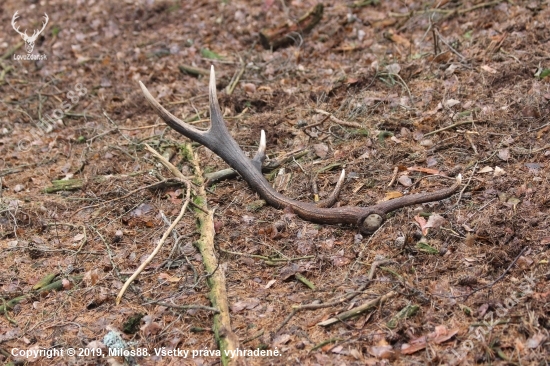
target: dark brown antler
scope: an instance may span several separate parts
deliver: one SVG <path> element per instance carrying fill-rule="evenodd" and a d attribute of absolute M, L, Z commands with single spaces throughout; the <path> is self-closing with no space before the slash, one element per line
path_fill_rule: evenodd
<path fill-rule="evenodd" d="M 259 150 L 251 161 L 244 153 L 230 134 L 224 122 L 217 98 L 214 69 L 212 65 L 210 76 L 209 93 L 211 127 L 206 131 L 201 131 L 175 117 L 158 103 L 140 81 L 140 86 L 147 100 L 167 124 L 181 134 L 209 148 L 240 174 L 245 181 L 269 204 L 277 208 L 291 207 L 298 216 L 306 220 L 324 224 L 350 224 L 357 225 L 362 233 L 367 234 L 371 233 L 378 229 L 389 212 L 406 206 L 440 200 L 449 197 L 459 188 L 461 181 L 461 175 L 451 187 L 430 193 L 414 194 L 383 202 L 373 206 L 365 207 L 350 206 L 330 208 L 336 199 L 344 177 L 343 171 L 339 183 L 328 201 L 322 205 L 300 202 L 284 196 L 273 189 L 271 185 L 262 174 L 261 167 L 265 157 L 265 134 L 262 129 Z"/>

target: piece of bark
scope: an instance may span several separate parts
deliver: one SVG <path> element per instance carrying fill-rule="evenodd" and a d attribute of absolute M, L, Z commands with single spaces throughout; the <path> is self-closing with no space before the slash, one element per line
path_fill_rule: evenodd
<path fill-rule="evenodd" d="M 274 28 L 269 29 L 265 29 L 260 32 L 260 42 L 265 49 L 272 49 L 274 50 L 281 47 L 287 46 L 296 40 L 292 35 L 292 33 L 297 33 L 301 36 L 311 31 L 319 22 L 322 18 L 324 6 L 320 3 L 311 8 L 306 14 L 299 19 L 297 23 L 280 25 Z"/>

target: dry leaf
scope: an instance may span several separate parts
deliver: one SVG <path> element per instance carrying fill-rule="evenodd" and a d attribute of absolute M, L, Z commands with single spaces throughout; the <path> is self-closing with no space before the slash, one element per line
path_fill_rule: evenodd
<path fill-rule="evenodd" d="M 501 168 L 497 166 L 496 166 L 494 171 L 493 176 L 498 177 L 498 176 L 502 176 L 506 174 L 506 171 Z"/>
<path fill-rule="evenodd" d="M 243 83 L 242 86 L 243 90 L 248 94 L 254 94 L 256 91 L 256 85 L 252 83 Z"/>
<path fill-rule="evenodd" d="M 383 200 L 384 201 L 386 201 L 403 196 L 404 195 L 400 192 L 398 191 L 389 191 L 391 192 L 386 192 L 385 196 Z"/>
<path fill-rule="evenodd" d="M 478 171 L 479 174 L 484 173 L 494 172 L 493 171 L 494 169 L 493 168 L 489 166 L 486 166 L 484 167 Z"/>
<path fill-rule="evenodd" d="M 418 167 L 414 166 L 415 167 L 410 167 L 406 169 L 409 171 L 413 171 L 422 172 L 427 174 L 438 175 L 440 174 L 440 171 L 436 169 L 422 167 Z"/>
<path fill-rule="evenodd" d="M 160 273 L 158 277 L 160 281 L 161 280 L 164 280 L 168 282 L 172 282 L 175 283 L 180 281 L 181 279 L 181 277 L 172 276 L 166 273 Z"/>
<path fill-rule="evenodd" d="M 326 157 L 328 153 L 328 146 L 325 144 L 314 144 L 313 147 L 315 153 L 318 157 L 322 159 L 326 158 Z"/>
<path fill-rule="evenodd" d="M 388 33 L 387 38 L 396 43 L 405 47 L 405 48 L 409 48 L 410 46 L 410 42 L 404 37 L 397 34 Z"/>
<path fill-rule="evenodd" d="M 83 238 L 84 240 L 85 235 L 83 233 L 79 233 L 81 234 L 78 234 L 73 237 L 73 241 L 76 242 L 78 242 L 82 240 Z"/>
<path fill-rule="evenodd" d="M 64 290 L 67 290 L 72 288 L 72 284 L 68 279 L 64 278 L 62 280 L 62 285 Z"/>
<path fill-rule="evenodd" d="M 460 101 L 453 99 L 449 99 L 445 101 L 444 104 L 447 108 L 450 108 L 456 105 L 460 104 Z"/>
<path fill-rule="evenodd" d="M 414 219 L 419 225 L 422 231 L 423 236 L 427 235 L 428 231 L 427 227 L 426 229 L 427 222 L 425 218 L 417 215 L 417 216 L 414 217 Z"/>
<path fill-rule="evenodd" d="M 410 187 L 412 184 L 412 180 L 406 175 L 402 175 L 398 178 L 398 182 L 404 186 L 406 187 Z"/>
<path fill-rule="evenodd" d="M 428 221 L 424 227 L 426 228 L 430 228 L 437 229 L 442 226 L 445 222 L 446 221 L 445 218 L 438 214 L 433 214 L 429 217 Z"/>
<path fill-rule="evenodd" d="M 154 320 L 152 316 L 147 315 L 142 318 L 142 320 L 144 324 L 140 329 L 147 337 L 149 336 L 158 334 L 162 328 L 159 324 L 153 321 Z"/>
<path fill-rule="evenodd" d="M 98 269 L 97 268 L 89 271 L 88 271 L 84 274 L 83 281 L 86 285 L 87 286 L 94 286 L 98 281 L 98 277 L 99 277 L 98 273 Z"/>
<path fill-rule="evenodd" d="M 504 161 L 508 161 L 510 157 L 510 153 L 508 148 L 504 148 L 506 149 L 500 149 L 498 153 L 498 157 L 502 160 Z"/>
<path fill-rule="evenodd" d="M 368 352 L 373 356 L 378 358 L 385 359 L 392 358 L 394 354 L 393 349 L 391 345 L 384 345 L 382 346 L 376 346 L 368 347 Z"/>
<path fill-rule="evenodd" d="M 256 298 L 251 298 L 235 303 L 231 306 L 230 307 L 232 312 L 236 313 L 240 312 L 245 309 L 249 310 L 254 308 L 256 307 L 260 304 L 260 300 Z"/>
<path fill-rule="evenodd" d="M 428 342 L 438 344 L 442 343 L 448 340 L 458 333 L 459 329 L 457 328 L 449 330 L 443 325 L 439 325 L 435 327 L 434 332 L 430 333 L 426 336 L 424 336 L 411 340 L 408 344 L 406 343 L 402 345 L 401 352 L 403 354 L 412 354 L 418 351 L 423 349 L 427 346 Z"/>
<path fill-rule="evenodd" d="M 272 346 L 275 347 L 288 343 L 291 338 L 291 335 L 286 333 L 278 336 L 273 340 Z"/>
<path fill-rule="evenodd" d="M 483 70 L 490 73 L 494 74 L 498 73 L 496 72 L 498 71 L 493 68 L 487 65 L 482 65 L 481 68 Z"/>

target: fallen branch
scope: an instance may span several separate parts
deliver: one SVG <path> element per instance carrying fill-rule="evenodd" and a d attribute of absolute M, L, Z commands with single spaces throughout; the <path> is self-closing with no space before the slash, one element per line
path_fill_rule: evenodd
<path fill-rule="evenodd" d="M 4 313 L 6 310 L 10 310 L 17 304 L 25 300 L 30 298 L 35 295 L 38 294 L 55 290 L 59 291 L 60 290 L 64 289 L 64 278 L 56 281 L 40 288 L 40 289 L 28 293 L 11 299 L 0 305 L 0 313 Z M 83 275 L 75 276 L 68 277 L 68 280 L 72 282 L 77 282 L 83 279 Z"/>
<path fill-rule="evenodd" d="M 275 49 L 286 46 L 294 42 L 293 33 L 296 33 L 299 37 L 309 32 L 319 23 L 322 18 L 324 9 L 323 4 L 318 4 L 313 7 L 295 23 L 290 25 L 286 23 L 270 29 L 265 29 L 260 32 L 260 42 L 265 49 Z"/>
<path fill-rule="evenodd" d="M 477 122 L 480 122 L 471 120 L 469 121 L 464 121 L 458 122 L 448 126 L 424 134 L 424 138 L 425 137 L 436 134 L 443 131 L 448 130 L 461 125 L 470 124 Z"/>
<path fill-rule="evenodd" d="M 200 233 L 200 237 L 196 244 L 201 254 L 206 273 L 208 273 L 207 282 L 210 289 L 209 298 L 213 307 L 220 311 L 214 315 L 214 324 L 213 326 L 215 337 L 221 352 L 221 361 L 222 365 L 246 365 L 246 360 L 238 355 L 239 341 L 237 335 L 232 331 L 227 296 L 225 274 L 223 270 L 219 265 L 215 252 L 214 241 L 215 232 L 213 218 L 213 211 L 206 208 L 206 192 L 204 180 L 198 159 L 194 153 L 189 143 L 186 148 L 192 157 L 196 180 L 198 181 L 198 192 L 197 201 L 202 202 L 203 209 L 196 211 Z M 234 358 L 229 357 L 232 354 L 237 354 Z"/>
<path fill-rule="evenodd" d="M 181 73 L 188 74 L 195 76 L 199 76 L 201 75 L 205 76 L 208 76 L 210 72 L 209 70 L 184 64 L 180 64 L 178 67 Z"/>

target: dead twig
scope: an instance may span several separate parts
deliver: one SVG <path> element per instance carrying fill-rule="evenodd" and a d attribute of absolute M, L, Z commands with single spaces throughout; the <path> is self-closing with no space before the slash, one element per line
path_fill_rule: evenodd
<path fill-rule="evenodd" d="M 527 246 L 523 248 L 520 252 L 515 258 L 501 275 L 491 283 L 476 289 L 472 291 L 468 294 L 467 295 L 457 296 L 457 298 L 462 297 L 464 297 L 465 300 L 475 293 L 487 288 L 491 288 L 498 282 L 504 278 L 505 276 L 511 269 L 518 260 L 528 248 Z"/>
<path fill-rule="evenodd" d="M 74 255 L 78 255 L 86 242 L 87 242 L 87 236 L 86 229 L 85 225 L 76 225 L 69 223 L 63 223 L 56 222 L 52 223 L 48 223 L 47 226 L 55 226 L 60 225 L 67 226 L 75 228 L 81 228 L 83 232 L 83 237 L 80 241 L 80 244 L 77 250 L 74 254 Z"/>
<path fill-rule="evenodd" d="M 437 28 L 438 27 L 434 27 L 434 30 L 440 40 L 454 53 L 461 58 L 462 62 L 463 61 L 467 59 L 460 53 L 453 48 L 443 37 L 439 32 Z"/>
<path fill-rule="evenodd" d="M 309 150 L 300 149 L 286 154 L 280 158 L 270 161 L 262 166 L 262 173 L 268 173 L 293 160 L 298 159 L 308 154 Z M 223 180 L 232 179 L 238 176 L 238 173 L 234 169 L 228 168 L 215 172 L 209 173 L 205 173 L 206 183 L 207 186 L 211 186 Z"/>
<path fill-rule="evenodd" d="M 476 162 L 471 175 L 468 181 L 464 186 L 459 193 L 459 195 L 455 204 L 451 209 L 457 207 L 461 199 L 463 194 L 469 185 L 474 175 L 478 165 L 478 162 Z"/>
<path fill-rule="evenodd" d="M 424 134 L 424 138 L 425 137 L 436 134 L 443 131 L 448 130 L 461 125 L 469 124 L 477 122 L 480 122 L 478 121 L 470 120 L 468 121 L 464 121 L 458 122 L 448 126 Z"/>
<path fill-rule="evenodd" d="M 234 75 L 230 82 L 226 88 L 226 94 L 230 96 L 233 92 L 236 86 L 240 80 L 246 69 L 246 66 L 242 58 L 239 56 L 241 67 Z"/>
<path fill-rule="evenodd" d="M 184 64 L 180 64 L 178 67 L 180 71 L 184 74 L 189 74 L 195 76 L 203 75 L 204 76 L 209 76 L 210 71 L 206 69 L 201 68 L 188 65 Z"/>
<path fill-rule="evenodd" d="M 235 255 L 242 256 L 250 258 L 254 258 L 263 260 L 270 264 L 277 262 L 281 262 L 284 263 L 289 262 L 309 259 L 313 259 L 315 257 L 311 255 L 302 257 L 290 258 L 274 258 L 266 256 L 243 253 L 230 251 L 222 248 L 217 248 L 223 253 Z"/>
<path fill-rule="evenodd" d="M 386 294 L 375 299 L 369 301 L 355 308 L 340 314 L 335 317 L 326 320 L 321 322 L 317 323 L 317 325 L 325 327 L 333 324 L 338 323 L 344 320 L 358 315 L 371 309 L 376 306 L 382 304 L 389 299 L 397 295 L 397 292 L 391 291 Z"/>
<path fill-rule="evenodd" d="M 164 302 L 158 301 L 151 301 L 146 304 L 155 304 L 166 307 L 178 310 L 184 311 L 193 309 L 195 310 L 199 310 L 210 311 L 215 313 L 219 313 L 219 310 L 215 308 L 201 305 L 176 305 Z"/>
<path fill-rule="evenodd" d="M 395 181 L 397 177 L 399 168 L 397 167 L 395 167 L 393 173 L 392 178 L 389 184 L 388 183 L 388 187 L 391 187 Z"/>
<path fill-rule="evenodd" d="M 297 33 L 300 37 L 304 34 L 309 32 L 321 21 L 323 14 L 323 4 L 318 4 L 313 7 L 295 23 L 290 25 L 288 23 L 269 29 L 265 29 L 260 32 L 260 42 L 265 49 L 275 49 L 289 45 L 293 40 L 292 34 Z"/>
<path fill-rule="evenodd" d="M 317 113 L 322 114 L 328 116 L 334 122 L 340 125 L 354 128 L 361 129 L 364 127 L 360 124 L 355 122 L 344 121 L 339 119 L 332 114 L 326 111 L 319 109 L 317 109 L 313 110 Z"/>

